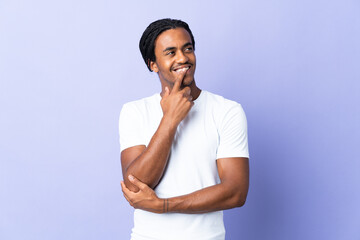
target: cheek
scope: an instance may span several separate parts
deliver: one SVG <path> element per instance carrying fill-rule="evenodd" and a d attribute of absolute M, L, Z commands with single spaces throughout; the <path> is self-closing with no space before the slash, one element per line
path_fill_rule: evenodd
<path fill-rule="evenodd" d="M 196 57 L 197 56 L 193 55 L 192 61 L 195 66 L 196 64 Z"/>
<path fill-rule="evenodd" d="M 171 70 L 171 65 L 172 67 L 171 63 L 167 62 L 162 62 L 159 67 L 159 69 L 161 69 L 163 71 L 169 71 L 170 68 Z"/>

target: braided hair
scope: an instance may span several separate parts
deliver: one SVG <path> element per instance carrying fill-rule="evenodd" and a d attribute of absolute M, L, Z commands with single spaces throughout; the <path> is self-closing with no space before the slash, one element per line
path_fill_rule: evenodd
<path fill-rule="evenodd" d="M 156 59 L 155 54 L 155 42 L 158 36 L 163 32 L 170 29 L 180 28 L 184 28 L 190 35 L 192 44 L 195 51 L 195 41 L 192 33 L 187 23 L 180 20 L 165 18 L 166 19 L 161 19 L 151 23 L 146 29 L 143 34 L 140 40 L 139 45 L 140 51 L 147 67 L 152 72 L 150 65 L 150 61 L 155 62 Z"/>

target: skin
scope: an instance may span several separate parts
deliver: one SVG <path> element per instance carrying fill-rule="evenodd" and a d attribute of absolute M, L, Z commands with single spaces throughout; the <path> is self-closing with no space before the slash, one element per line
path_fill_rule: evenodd
<path fill-rule="evenodd" d="M 190 87 L 191 93 L 190 93 L 194 101 L 200 94 L 200 89 L 196 85 L 194 77 L 196 66 L 196 58 L 191 40 L 190 34 L 184 28 L 177 28 L 168 30 L 159 35 L 155 42 L 155 50 L 156 62 L 150 62 L 151 69 L 158 74 L 162 88 L 162 94 L 164 93 L 167 86 L 171 90 L 175 82 L 180 77 L 178 72 L 174 71 L 175 70 L 182 67 L 190 67 L 183 77 L 180 88 Z"/>
<path fill-rule="evenodd" d="M 199 96 L 201 91 L 196 85 L 194 77 L 196 65 L 196 59 L 189 33 L 182 27 L 165 31 L 159 35 L 155 42 L 155 62 L 150 62 L 151 69 L 158 74 L 162 88 L 161 97 L 161 105 L 163 116 L 158 128 L 147 147 L 143 145 L 136 146 L 123 150 L 121 154 L 121 161 L 124 180 L 121 184 L 123 194 L 132 207 L 158 213 L 170 212 L 193 213 L 201 213 L 222 210 L 241 206 L 245 203 L 249 184 L 249 163 L 247 158 L 227 158 L 217 159 L 217 168 L 221 183 L 186 195 L 165 199 L 158 198 L 154 190 L 164 173 L 177 127 L 181 121 L 185 118 L 193 105 L 193 101 Z M 175 71 L 184 67 L 190 67 L 186 70 Z"/>

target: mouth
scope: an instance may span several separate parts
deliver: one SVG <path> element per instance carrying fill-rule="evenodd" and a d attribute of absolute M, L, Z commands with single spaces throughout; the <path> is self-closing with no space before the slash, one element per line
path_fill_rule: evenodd
<path fill-rule="evenodd" d="M 185 72 L 191 68 L 191 66 L 189 65 L 185 65 L 187 66 L 183 66 L 175 68 L 172 70 L 178 73 L 180 73 Z"/>

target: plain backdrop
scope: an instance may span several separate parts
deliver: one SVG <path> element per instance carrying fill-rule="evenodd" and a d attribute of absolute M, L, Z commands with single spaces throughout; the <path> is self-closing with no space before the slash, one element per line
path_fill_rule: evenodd
<path fill-rule="evenodd" d="M 360 125 L 360 1 L 302 0 L 179 1 L 53 0 L 1 0 L 0 5 L 0 240 L 101 240 L 129 239 L 132 225 L 132 209 L 123 197 L 120 189 L 121 171 L 119 158 L 118 121 L 120 109 L 124 103 L 159 92 L 160 86 L 157 76 L 147 70 L 138 49 L 138 42 L 142 33 L 151 21 L 166 17 L 178 18 L 188 22 L 195 36 L 197 61 L 196 80 L 199 87 L 241 103 L 247 115 L 249 129 L 250 165 L 251 174 L 249 195 L 245 207 L 224 211 L 228 239 L 258 239 L 281 240 L 327 239 L 360 240 L 360 164 L 359 159 Z"/>

